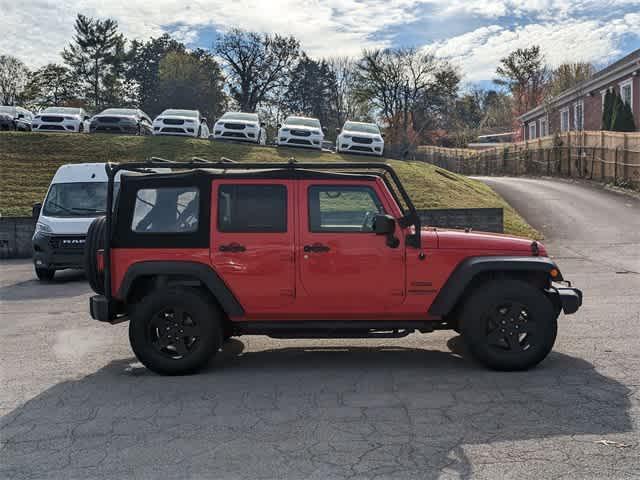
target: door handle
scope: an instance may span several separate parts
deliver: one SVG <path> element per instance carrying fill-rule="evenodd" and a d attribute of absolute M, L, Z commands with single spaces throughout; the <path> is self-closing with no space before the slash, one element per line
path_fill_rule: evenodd
<path fill-rule="evenodd" d="M 315 243 L 311 245 L 305 245 L 303 248 L 304 252 L 309 253 L 309 252 L 316 253 L 322 253 L 330 251 L 330 247 L 324 245 L 319 243 Z"/>
<path fill-rule="evenodd" d="M 220 245 L 219 247 L 219 251 L 222 252 L 231 252 L 235 253 L 240 252 L 245 252 L 247 248 L 243 245 L 234 242 L 226 245 Z"/>

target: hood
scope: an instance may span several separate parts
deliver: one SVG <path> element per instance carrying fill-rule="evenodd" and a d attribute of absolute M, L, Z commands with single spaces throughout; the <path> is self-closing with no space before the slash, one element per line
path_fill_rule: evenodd
<path fill-rule="evenodd" d="M 219 119 L 216 123 L 216 124 L 229 123 L 239 124 L 244 125 L 255 126 L 259 127 L 259 122 L 254 121 L 250 120 L 241 120 L 223 119 Z"/>
<path fill-rule="evenodd" d="M 169 115 L 162 115 L 162 116 L 155 117 L 154 122 L 161 121 L 165 119 L 178 120 L 183 120 L 185 121 L 190 120 L 194 123 L 198 123 L 198 118 L 193 117 L 189 116 Z"/>
<path fill-rule="evenodd" d="M 443 230 L 437 229 L 438 245 L 438 249 L 454 249 L 463 250 L 468 249 L 524 253 L 528 255 L 532 254 L 532 244 L 534 240 L 515 236 L 500 234 L 481 232 L 477 232 L 458 230 Z M 546 250 L 540 242 L 536 242 L 538 247 L 539 255 L 546 256 Z"/>
<path fill-rule="evenodd" d="M 283 124 L 280 130 L 284 128 L 291 130 L 312 131 L 312 130 L 319 131 L 321 135 L 323 133 L 321 127 L 313 127 L 301 125 L 299 125 Z"/>
<path fill-rule="evenodd" d="M 56 235 L 82 235 L 86 234 L 90 225 L 95 219 L 98 216 L 86 217 L 50 217 L 42 215 L 38 218 L 38 222 L 42 223 L 50 227 L 52 231 L 49 233 Z"/>
<path fill-rule="evenodd" d="M 109 118 L 126 119 L 130 119 L 137 120 L 137 117 L 134 115 L 111 114 L 99 114 L 92 117 L 91 120 L 99 120 L 103 118 Z"/>
<path fill-rule="evenodd" d="M 380 133 L 372 133 L 356 131 L 348 130 L 344 130 L 342 131 L 341 131 L 340 135 L 347 135 L 365 138 L 375 138 L 379 137 L 382 138 Z"/>

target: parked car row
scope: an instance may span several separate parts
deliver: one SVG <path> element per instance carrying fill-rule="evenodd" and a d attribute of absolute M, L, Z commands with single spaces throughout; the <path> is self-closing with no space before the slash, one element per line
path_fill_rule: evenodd
<path fill-rule="evenodd" d="M 212 132 L 208 129 L 207 120 L 198 110 L 166 109 L 152 121 L 150 117 L 140 109 L 120 108 L 109 108 L 91 118 L 83 108 L 61 107 L 49 107 L 35 115 L 21 107 L 1 106 L 0 111 L 0 129 L 13 130 L 79 133 L 110 133 L 134 135 L 172 135 L 248 142 L 263 145 L 267 145 L 267 132 L 264 123 L 256 113 L 228 112 L 223 115 L 214 123 Z M 297 147 L 317 149 L 321 150 L 326 147 L 325 137 L 326 129 L 317 118 L 297 116 L 288 116 L 278 127 L 277 136 L 273 143 L 277 146 Z M 376 124 L 348 121 L 339 129 L 335 147 L 337 153 L 357 153 L 382 156 L 384 149 L 383 135 Z"/>

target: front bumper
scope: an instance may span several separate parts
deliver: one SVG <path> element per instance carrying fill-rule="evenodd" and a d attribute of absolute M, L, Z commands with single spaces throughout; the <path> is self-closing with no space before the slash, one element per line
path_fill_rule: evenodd
<path fill-rule="evenodd" d="M 277 142 L 278 146 L 282 146 L 299 147 L 309 148 L 322 149 L 323 137 L 316 135 L 311 135 L 307 136 L 297 135 L 285 132 L 281 132 L 278 136 Z"/>
<path fill-rule="evenodd" d="M 561 284 L 554 283 L 548 292 L 555 297 L 563 312 L 568 315 L 576 312 L 582 306 L 583 298 L 582 290 Z"/>
<path fill-rule="evenodd" d="M 250 142 L 257 143 L 259 142 L 260 131 L 256 129 L 247 128 L 237 129 L 227 129 L 223 127 L 216 126 L 214 129 L 213 136 L 214 140 L 234 140 Z"/>
<path fill-rule="evenodd" d="M 92 318 L 98 321 L 114 324 L 128 320 L 128 315 L 124 312 L 119 312 L 118 304 L 115 302 L 109 302 L 104 295 L 95 295 L 90 298 L 90 314 Z"/>
<path fill-rule="evenodd" d="M 59 270 L 64 269 L 79 269 L 84 267 L 84 244 L 86 237 L 82 235 L 46 235 L 39 232 L 34 235 L 32 240 L 34 265 L 39 268 L 43 268 Z"/>
<path fill-rule="evenodd" d="M 338 152 L 343 153 L 355 153 L 379 156 L 382 156 L 384 149 L 384 143 L 380 142 L 362 143 L 357 142 L 351 139 L 345 139 L 343 138 L 338 140 L 336 147 Z"/>
<path fill-rule="evenodd" d="M 90 129 L 90 133 L 104 133 L 127 134 L 137 134 L 139 129 L 137 125 L 120 125 L 112 123 L 106 123 L 104 124 L 91 124 Z"/>
<path fill-rule="evenodd" d="M 46 122 L 34 121 L 32 124 L 32 131 L 37 132 L 61 132 L 74 133 L 79 132 L 79 123 L 71 121 L 57 122 Z"/>
<path fill-rule="evenodd" d="M 195 123 L 172 124 L 157 123 L 153 125 L 153 135 L 183 136 L 197 137 L 199 128 Z"/>

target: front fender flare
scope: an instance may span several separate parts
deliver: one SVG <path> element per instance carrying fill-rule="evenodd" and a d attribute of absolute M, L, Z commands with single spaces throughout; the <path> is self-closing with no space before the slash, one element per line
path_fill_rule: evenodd
<path fill-rule="evenodd" d="M 542 272 L 547 273 L 558 266 L 548 257 L 491 256 L 490 256 L 470 257 L 459 263 L 441 289 L 429 309 L 429 316 L 443 317 L 452 311 L 470 283 L 480 273 L 493 271 L 500 272 Z M 560 276 L 555 280 L 563 280 Z"/>

